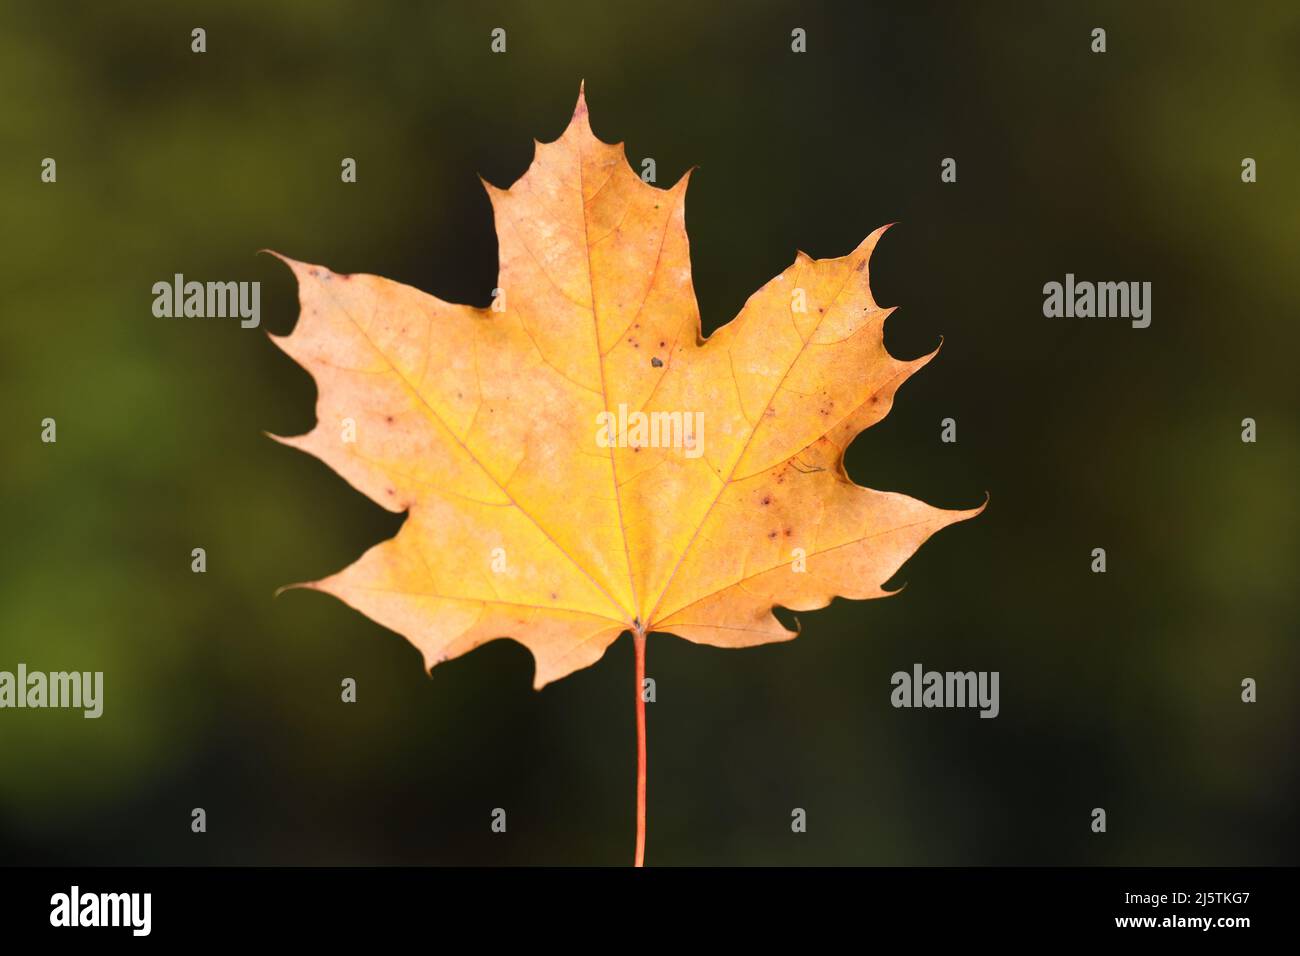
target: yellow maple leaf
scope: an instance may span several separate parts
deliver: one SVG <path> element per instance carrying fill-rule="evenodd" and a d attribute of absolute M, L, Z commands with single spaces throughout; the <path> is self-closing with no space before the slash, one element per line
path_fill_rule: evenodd
<path fill-rule="evenodd" d="M 898 386 L 935 355 L 899 362 L 885 351 L 882 328 L 889 313 L 871 298 L 868 263 L 883 226 L 842 259 L 813 260 L 804 254 L 750 297 L 738 316 L 704 341 L 692 282 L 683 206 L 689 173 L 667 191 L 644 183 L 628 165 L 622 147 L 595 138 L 581 92 L 572 120 L 559 140 L 537 146 L 531 167 L 508 191 L 488 185 L 499 240 L 500 276 L 490 309 L 453 304 L 380 276 L 349 274 L 286 259 L 299 282 L 301 314 L 294 331 L 274 341 L 313 375 L 319 388 L 316 428 L 303 436 L 277 439 L 320 458 L 369 498 L 408 517 L 395 537 L 373 547 L 350 567 L 306 587 L 328 592 L 406 638 L 422 652 L 426 669 L 503 636 L 530 648 L 537 688 L 597 661 L 620 634 L 631 631 L 636 645 L 640 764 L 637 862 L 644 840 L 644 703 L 640 694 L 646 635 L 654 631 L 731 649 L 794 638 L 772 613 L 774 604 L 798 611 L 825 607 L 836 595 L 858 599 L 884 596 L 882 585 L 933 532 L 982 510 L 941 510 L 903 495 L 858 487 L 843 470 L 843 452 L 856 435 L 886 415 Z"/>

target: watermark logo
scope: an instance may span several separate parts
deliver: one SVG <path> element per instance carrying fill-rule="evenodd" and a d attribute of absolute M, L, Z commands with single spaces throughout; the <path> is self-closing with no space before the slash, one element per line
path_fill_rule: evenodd
<path fill-rule="evenodd" d="M 94 719 L 101 716 L 103 709 L 103 672 L 28 672 L 25 662 L 17 664 L 17 672 L 0 671 L 0 708 L 81 708 L 86 719 Z"/>
<path fill-rule="evenodd" d="M 999 671 L 982 671 L 952 672 L 924 671 L 921 663 L 915 663 L 911 672 L 897 671 L 891 677 L 891 705 L 896 708 L 980 708 L 980 718 L 996 718 L 999 713 Z"/>
<path fill-rule="evenodd" d="M 622 447 L 640 448 L 645 447 L 682 449 L 686 458 L 693 459 L 700 457 L 703 452 L 704 412 L 628 411 L 627 404 L 619 404 L 617 412 L 603 411 L 596 415 L 596 441 L 599 448 Z"/>
<path fill-rule="evenodd" d="M 151 931 L 151 893 L 82 893 L 77 885 L 72 885 L 69 893 L 57 893 L 51 896 L 50 925 L 54 927 L 131 927 L 134 937 L 148 936 Z"/>
<path fill-rule="evenodd" d="M 154 316 L 162 318 L 199 317 L 238 317 L 242 328 L 256 328 L 260 322 L 260 281 L 214 282 L 185 281 L 183 274 L 176 273 L 171 283 L 160 281 L 153 284 L 152 291 L 155 297 L 152 309 Z"/>
<path fill-rule="evenodd" d="M 1076 281 L 1073 273 L 1067 273 L 1064 283 L 1052 281 L 1043 285 L 1043 317 L 1092 318 L 1129 318 L 1133 328 L 1147 328 L 1151 323 L 1151 282 L 1104 282 Z"/>

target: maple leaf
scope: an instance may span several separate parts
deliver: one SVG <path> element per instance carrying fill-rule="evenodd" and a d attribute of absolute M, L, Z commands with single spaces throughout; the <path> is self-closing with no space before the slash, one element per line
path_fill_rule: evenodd
<path fill-rule="evenodd" d="M 637 863 L 644 841 L 644 702 L 641 695 L 646 635 L 653 631 L 732 649 L 794 638 L 772 613 L 776 604 L 799 612 L 824 607 L 836 596 L 860 599 L 886 595 L 882 585 L 934 531 L 983 510 L 941 510 L 906 496 L 856 486 L 843 468 L 844 450 L 859 432 L 885 417 L 898 386 L 936 354 L 899 362 L 883 347 L 883 324 L 890 312 L 871 298 L 868 262 L 884 226 L 843 258 L 814 260 L 804 254 L 750 297 L 737 317 L 704 341 L 692 281 L 683 209 L 689 173 L 667 191 L 647 184 L 629 167 L 622 147 L 595 138 L 581 91 L 570 125 L 556 141 L 540 144 L 526 173 L 506 191 L 487 184 L 499 241 L 499 288 L 491 308 L 452 304 L 395 281 L 285 259 L 299 282 L 301 315 L 291 335 L 273 338 L 318 384 L 317 427 L 303 436 L 276 439 L 317 456 L 377 504 L 408 515 L 399 532 L 338 573 L 305 586 L 332 594 L 417 646 L 427 669 L 496 638 L 511 637 L 533 653 L 536 688 L 595 662 L 621 633 L 632 631 L 636 648 L 639 750 Z"/>

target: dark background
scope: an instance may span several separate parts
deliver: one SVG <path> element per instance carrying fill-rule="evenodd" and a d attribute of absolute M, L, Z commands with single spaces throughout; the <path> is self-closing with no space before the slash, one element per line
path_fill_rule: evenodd
<path fill-rule="evenodd" d="M 839 257 L 882 222 L 898 221 L 871 263 L 877 301 L 902 307 L 886 328 L 890 350 L 910 359 L 945 339 L 942 354 L 902 389 L 892 414 L 853 445 L 847 467 L 857 482 L 957 508 L 992 499 L 984 516 L 938 534 L 898 574 L 902 595 L 804 614 L 795 642 L 731 652 L 652 635 L 648 862 L 655 864 L 1267 864 L 1295 862 L 1297 618 L 1296 389 L 1300 11 L 1293 3 L 993 4 L 622 3 L 408 4 L 7 4 L 0 25 L 0 146 L 4 279 L 0 286 L 0 399 L 6 424 L 0 473 L 0 669 L 104 670 L 106 705 L 97 722 L 74 711 L 0 711 L 0 861 L 15 863 L 430 863 L 623 864 L 631 861 L 634 765 L 631 644 L 622 637 L 597 665 L 535 693 L 529 652 L 499 640 L 424 677 L 416 650 L 330 597 L 274 588 L 337 571 L 400 525 L 316 460 L 263 438 L 306 431 L 314 421 L 314 385 L 264 334 L 231 320 L 153 318 L 151 284 L 172 277 L 262 281 L 263 328 L 286 333 L 298 315 L 291 273 L 258 249 L 405 281 L 449 300 L 488 304 L 497 256 L 489 203 L 475 176 L 507 186 L 566 124 L 584 77 L 595 133 L 657 163 L 660 186 L 698 163 L 687 206 L 694 274 L 707 333 L 801 250 Z M 891 709 L 889 675 L 912 666 L 1001 671 L 1001 714 Z M 1082 279 L 1152 281 L 1153 322 L 1043 318 L 1041 286 L 1070 272 Z M 358 679 L 358 704 L 339 703 L 341 678 Z M 508 809 L 509 833 L 489 832 L 491 808 Z M 358 159 L 358 183 L 339 182 L 342 157 Z M 190 808 L 207 809 L 208 833 L 190 833 Z M 1089 572 L 1093 547 L 1107 548 L 1109 573 Z M 508 53 L 489 53 L 490 30 L 508 30 Z M 191 548 L 207 548 L 208 573 L 190 573 Z M 790 833 L 791 808 L 807 808 L 808 833 Z M 958 159 L 958 183 L 940 183 L 940 160 Z M 58 419 L 58 444 L 39 441 L 43 417 Z M 939 421 L 956 418 L 959 442 L 941 444 Z M 1107 808 L 1108 833 L 1090 832 L 1091 808 Z M 1108 53 L 1090 53 L 1090 30 L 1108 30 Z M 58 160 L 58 184 L 39 182 L 45 156 Z M 1259 183 L 1240 182 L 1244 156 L 1258 160 Z M 207 29 L 208 53 L 189 52 L 193 27 Z M 1239 701 L 1246 676 L 1259 681 L 1259 703 Z M 807 29 L 808 53 L 790 52 L 792 28 Z M 1244 416 L 1258 420 L 1258 443 L 1239 440 Z"/>

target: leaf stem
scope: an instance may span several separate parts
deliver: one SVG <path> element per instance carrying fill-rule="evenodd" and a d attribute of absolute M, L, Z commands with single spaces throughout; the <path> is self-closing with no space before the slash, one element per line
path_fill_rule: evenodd
<path fill-rule="evenodd" d="M 635 659 L 636 687 L 637 782 L 636 789 L 636 838 L 634 866 L 643 868 L 646 830 L 647 761 L 645 694 L 644 690 L 646 661 L 646 634 L 640 628 L 633 632 Z"/>

